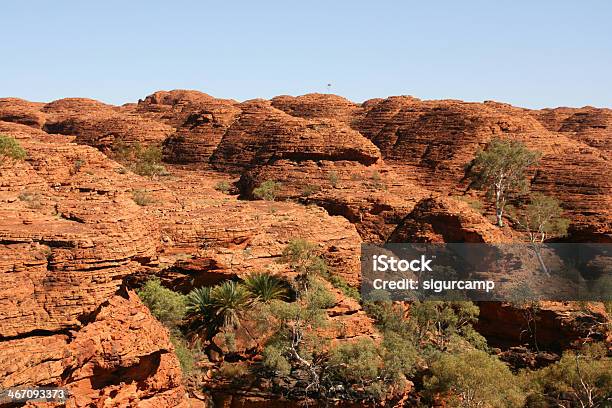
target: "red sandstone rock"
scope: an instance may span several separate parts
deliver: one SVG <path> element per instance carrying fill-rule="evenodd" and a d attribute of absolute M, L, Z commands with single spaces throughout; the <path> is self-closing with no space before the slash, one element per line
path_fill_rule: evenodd
<path fill-rule="evenodd" d="M 296 200 L 305 204 L 314 204 L 324 208 L 332 215 L 341 215 L 355 225 L 362 239 L 369 242 L 385 241 L 398 222 L 411 210 L 417 201 L 428 194 L 424 189 L 402 179 L 390 168 L 381 163 L 368 166 L 352 161 L 306 161 L 296 162 L 288 160 L 278 160 L 271 164 L 258 166 L 244 173 L 239 182 L 240 189 L 244 195 L 252 198 L 254 189 L 266 181 L 271 180 L 281 184 L 276 200 Z"/>
<path fill-rule="evenodd" d="M 612 109 L 601 109 L 589 107 L 582 108 L 566 108 L 544 109 L 540 111 L 532 111 L 531 114 L 543 124 L 549 130 L 555 132 L 562 132 L 570 137 L 583 142 L 588 145 L 605 151 L 609 154 L 612 147 Z"/>
<path fill-rule="evenodd" d="M 578 237 L 588 236 L 598 240 L 612 231 L 609 214 L 611 185 L 608 177 L 609 159 L 602 152 L 568 136 L 564 133 L 551 133 L 526 110 L 499 103 L 489 102 L 483 104 L 454 101 L 421 101 L 408 97 L 393 97 L 374 103 L 368 103 L 365 116 L 354 126 L 379 147 L 387 164 L 392 165 L 397 173 L 431 190 L 457 194 L 466 188 L 465 167 L 473 158 L 477 150 L 484 147 L 494 137 L 511 138 L 523 141 L 529 148 L 540 151 L 543 155 L 540 165 L 533 175 L 532 188 L 561 199 L 572 220 L 571 230 Z"/>
<path fill-rule="evenodd" d="M 315 160 L 343 160 L 354 161 L 367 165 L 377 162 L 380 157 L 379 151 L 373 144 L 358 133 L 342 123 L 328 119 L 309 120 L 293 117 L 273 107 L 270 102 L 262 100 L 253 100 L 238 105 L 242 112 L 239 117 L 225 134 L 210 161 L 217 167 L 232 170 L 240 170 L 270 161 L 285 159 L 294 161 Z"/>
<path fill-rule="evenodd" d="M 493 102 L 476 104 L 453 101 L 422 101 L 407 96 L 367 101 L 359 106 L 334 95 L 310 95 L 250 101 L 240 104 L 192 91 L 161 91 L 136 104 L 115 107 L 88 99 L 68 98 L 44 105 L 11 98 L 0 100 L 0 132 L 16 137 L 29 153 L 26 162 L 3 162 L 0 167 L 0 336 L 3 340 L 0 360 L 0 384 L 61 384 L 72 387 L 76 395 L 70 404 L 104 403 L 159 407 L 184 404 L 177 366 L 165 333 L 133 296 L 115 296 L 127 280 L 160 272 L 184 291 L 190 278 L 202 285 L 264 269 L 285 275 L 292 272 L 276 261 L 288 240 L 300 237 L 316 243 L 333 270 L 352 284 L 359 284 L 359 246 L 362 240 L 424 242 L 501 242 L 514 236 L 508 228 L 502 232 L 466 204 L 449 197 L 428 198 L 430 190 L 445 194 L 464 194 L 464 165 L 494 136 L 515 138 L 544 153 L 540 170 L 532 174 L 532 188 L 560 198 L 572 221 L 573 239 L 607 240 L 610 233 L 610 183 L 606 177 L 609 165 L 609 111 L 592 108 L 531 111 Z M 131 174 L 96 150 L 73 142 L 105 149 L 116 143 L 164 143 L 165 159 L 177 163 L 195 162 L 194 166 L 171 166 L 172 178 L 150 180 Z M 545 304 L 541 312 L 543 346 L 562 349 L 585 334 L 578 305 Z M 481 305 L 480 331 L 492 340 L 500 336 L 515 345 L 523 341 L 523 310 L 496 303 Z M 241 201 L 215 190 L 215 183 L 238 178 L 209 170 L 205 164 L 209 159 L 219 169 L 241 172 L 240 188 L 246 197 L 265 179 L 283 183 L 279 197 L 321 206 L 328 211 L 286 202 Z M 338 341 L 362 336 L 377 337 L 376 331 L 357 303 L 336 291 L 338 302 L 329 312 Z M 145 190 L 154 200 L 148 206 L 137 206 L 131 196 L 134 190 Z M 122 385 L 115 382 L 120 373 L 138 381 Z M 608 318 L 597 311 L 595 319 L 599 324 Z"/>
<path fill-rule="evenodd" d="M 519 345 L 531 345 L 547 350 L 560 351 L 572 346 L 577 346 L 586 341 L 605 341 L 609 334 L 606 330 L 606 325 L 609 320 L 602 303 L 591 303 L 586 308 L 579 305 L 575 302 L 538 302 L 538 310 L 531 312 L 526 308 L 506 303 L 494 302 L 479 302 L 480 313 L 477 328 L 479 332 L 489 339 L 490 344 L 505 347 Z"/>
<path fill-rule="evenodd" d="M 454 199 L 443 197 L 430 197 L 419 202 L 410 214 L 405 217 L 389 238 L 389 242 L 423 242 L 442 243 L 446 242 L 461 243 L 500 243 L 511 242 L 511 238 L 464 202 Z"/>
<path fill-rule="evenodd" d="M 276 97 L 271 99 L 272 106 L 285 112 L 293 116 L 309 119 L 322 118 L 333 119 L 350 124 L 361 109 L 358 105 L 342 97 L 331 94 L 308 94 L 296 97 L 285 95 Z"/>
<path fill-rule="evenodd" d="M 48 386 L 65 387 L 71 395 L 67 403 L 67 407 L 113 406 L 141 406 L 161 408 L 170 407 L 188 407 L 181 382 L 180 369 L 166 330 L 151 315 L 135 294 L 129 293 L 126 298 L 119 296 L 110 297 L 83 325 L 79 330 L 55 334 L 34 334 L 28 337 L 5 340 L 0 353 L 0 387 L 5 388 L 43 384 Z"/>
<path fill-rule="evenodd" d="M 45 122 L 45 115 L 40 111 L 44 103 L 39 103 L 26 101 L 18 98 L 0 98 L 0 121 L 11 122 L 22 124 L 36 128 L 41 128 Z"/>

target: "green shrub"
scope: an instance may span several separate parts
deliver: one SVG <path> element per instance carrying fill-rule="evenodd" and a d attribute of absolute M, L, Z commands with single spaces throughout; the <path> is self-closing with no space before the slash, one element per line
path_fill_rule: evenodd
<path fill-rule="evenodd" d="M 308 290 L 304 295 L 303 298 L 309 309 L 326 309 L 332 307 L 336 304 L 336 299 L 333 293 L 328 290 L 320 279 L 314 276 L 309 277 Z"/>
<path fill-rule="evenodd" d="M 212 335 L 221 328 L 228 330 L 239 327 L 242 315 L 248 311 L 254 299 L 254 295 L 244 284 L 231 281 L 226 281 L 213 287 L 204 287 L 193 289 L 186 297 L 186 305 L 187 315 L 191 318 L 191 322 L 196 330 L 205 329 L 209 331 Z M 272 296 L 277 293 L 275 288 L 271 287 L 265 288 L 271 292 L 266 294 L 266 296 Z M 258 290 L 263 288 L 253 289 Z"/>
<path fill-rule="evenodd" d="M 161 322 L 168 327 L 172 328 L 178 326 L 182 321 L 186 312 L 186 301 L 185 296 L 162 286 L 161 281 L 157 278 L 151 278 L 136 292 L 143 302 L 150 310 L 153 315 Z"/>
<path fill-rule="evenodd" d="M 288 263 L 293 270 L 303 275 L 314 274 L 323 275 L 327 273 L 328 269 L 324 259 L 318 255 L 317 246 L 303 239 L 292 239 L 288 244 L 283 251 L 281 255 L 281 260 Z"/>
<path fill-rule="evenodd" d="M 367 183 L 369 187 L 378 190 L 386 190 L 386 185 L 382 178 L 382 177 L 378 171 L 373 171 L 370 175 L 370 179 L 368 183 Z"/>
<path fill-rule="evenodd" d="M 250 293 L 252 297 L 262 302 L 267 303 L 276 299 L 283 300 L 287 298 L 288 292 L 288 288 L 283 280 L 268 273 L 257 273 L 247 276 L 244 280 L 244 285 Z"/>
<path fill-rule="evenodd" d="M 200 287 L 192 290 L 186 297 L 186 313 L 190 320 L 190 331 L 197 332 L 203 330 L 210 331 L 214 331 L 221 325 L 216 314 L 212 297 L 212 287 Z"/>
<path fill-rule="evenodd" d="M 28 191 L 24 191 L 18 195 L 18 199 L 24 203 L 26 207 L 32 209 L 39 209 L 43 207 L 42 201 L 43 197 L 40 193 L 36 192 Z"/>
<path fill-rule="evenodd" d="M 360 291 L 356 288 L 350 285 L 341 277 L 333 274 L 329 274 L 327 279 L 335 288 L 339 289 L 347 296 L 359 301 L 361 300 L 361 295 Z"/>
<path fill-rule="evenodd" d="M 455 407 L 522 407 L 525 399 L 517 380 L 507 366 L 497 358 L 479 350 L 471 350 L 457 354 L 441 353 L 438 359 L 431 364 L 430 369 L 431 374 L 425 379 L 424 384 L 425 391 L 432 400 L 435 395 L 440 395 L 448 399 L 448 405 Z"/>
<path fill-rule="evenodd" d="M 468 196 L 453 196 L 453 198 L 462 201 L 466 203 L 473 209 L 480 214 L 484 214 L 484 212 L 483 203 L 479 200 L 477 198 L 473 198 Z"/>
<path fill-rule="evenodd" d="M 308 197 L 309 196 L 315 194 L 321 190 L 321 187 L 317 185 L 308 184 L 302 188 L 302 196 Z"/>
<path fill-rule="evenodd" d="M 216 190 L 224 193 L 227 194 L 230 192 L 231 186 L 229 182 L 225 181 L 220 181 L 215 185 L 214 189 Z"/>
<path fill-rule="evenodd" d="M 330 338 L 318 330 L 325 327 L 329 321 L 325 308 L 334 302 L 333 295 L 327 291 L 323 285 L 318 282 L 312 281 L 309 289 L 302 297 L 291 303 L 278 300 L 274 300 L 267 304 L 263 305 L 258 318 L 266 324 L 273 334 L 266 343 L 263 353 L 265 367 L 275 375 L 286 376 L 293 372 L 299 372 L 306 376 L 307 385 L 313 392 L 317 392 L 321 386 L 320 376 L 323 369 L 323 361 L 320 357 L 324 355 L 324 350 Z M 293 392 L 290 388 L 287 392 Z"/>
<path fill-rule="evenodd" d="M 24 160 L 27 156 L 26 150 L 24 150 L 16 139 L 7 135 L 0 134 L 0 158 L 8 158 L 16 160 Z"/>
<path fill-rule="evenodd" d="M 162 151 L 160 146 L 152 145 L 143 148 L 139 143 L 132 146 L 118 143 L 114 148 L 114 152 L 113 157 L 118 161 L 123 164 L 135 173 L 144 176 L 153 177 L 170 175 L 162 163 Z"/>
<path fill-rule="evenodd" d="M 395 383 L 404 381 L 410 376 L 414 374 L 416 364 L 419 359 L 419 354 L 410 337 L 406 337 L 391 331 L 384 332 L 383 347 L 384 374 Z"/>
<path fill-rule="evenodd" d="M 276 375 L 280 375 L 285 376 L 290 374 L 291 370 L 291 365 L 289 361 L 283 354 L 283 348 L 276 344 L 270 344 L 265 347 L 263 351 L 263 360 L 264 366 L 270 370 Z"/>
<path fill-rule="evenodd" d="M 542 401 L 544 396 L 550 398 L 559 403 L 558 406 L 604 407 L 612 397 L 612 359 L 607 356 L 606 344 L 596 343 L 585 346 L 582 350 L 577 351 L 571 350 L 564 352 L 562 358 L 554 364 L 534 372 L 524 371 L 520 374 L 524 377 L 530 401 Z M 569 399 L 572 403 L 561 404 Z"/>
<path fill-rule="evenodd" d="M 375 343 L 370 339 L 363 339 L 356 341 L 341 344 L 331 350 L 329 358 L 329 364 L 333 369 L 337 377 L 344 382 L 359 384 L 370 383 L 379 377 L 383 367 L 383 361 L 379 354 L 379 349 Z"/>
<path fill-rule="evenodd" d="M 337 172 L 335 171 L 330 171 L 328 174 L 328 178 L 333 188 L 336 188 L 338 185 L 339 180 L 339 176 Z"/>
<path fill-rule="evenodd" d="M 251 301 L 250 294 L 244 285 L 236 283 L 232 281 L 227 281 L 212 289 L 211 295 L 217 314 L 222 317 L 224 326 L 237 325 L 240 313 L 244 311 L 249 305 Z"/>
<path fill-rule="evenodd" d="M 350 390 L 356 386 L 363 387 L 363 395 L 359 392 L 354 393 L 357 398 L 364 399 L 384 400 L 387 395 L 399 392 L 404 389 L 407 384 L 407 378 L 414 373 L 418 354 L 415 348 L 406 340 L 395 333 L 385 337 L 383 344 L 377 344 L 370 339 L 363 339 L 338 345 L 330 351 L 328 366 L 334 380 L 343 384 L 345 389 Z"/>
<path fill-rule="evenodd" d="M 253 190 L 253 194 L 256 198 L 268 201 L 274 201 L 278 194 L 283 184 L 271 180 L 267 180 L 260 184 L 261 185 Z"/>
<path fill-rule="evenodd" d="M 190 346 L 188 343 L 178 331 L 173 331 L 170 336 L 170 339 L 175 349 L 175 353 L 179 361 L 184 377 L 189 377 L 196 369 L 196 364 L 199 358 L 200 351 Z"/>
<path fill-rule="evenodd" d="M 248 363 L 243 361 L 237 362 L 229 362 L 225 361 L 220 367 L 216 374 L 221 377 L 232 381 L 233 382 L 241 382 L 242 379 L 250 374 Z"/>
<path fill-rule="evenodd" d="M 143 190 L 136 190 L 132 192 L 132 196 L 135 203 L 140 206 L 147 206 L 155 203 L 154 199 L 147 191 Z"/>
<path fill-rule="evenodd" d="M 73 164 L 72 168 L 69 170 L 69 174 L 72 176 L 76 175 L 81 169 L 82 167 L 85 163 L 83 160 L 79 159 L 78 159 L 74 161 Z"/>

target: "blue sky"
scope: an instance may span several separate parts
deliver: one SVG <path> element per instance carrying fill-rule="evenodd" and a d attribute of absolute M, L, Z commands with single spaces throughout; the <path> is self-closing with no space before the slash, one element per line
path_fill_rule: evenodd
<path fill-rule="evenodd" d="M 338 0 L 316 1 L 98 1 L 21 1 L 3 2 L 0 11 L 0 56 L 0 96 L 15 96 L 38 101 L 48 101 L 64 97 L 85 96 L 116 104 L 135 101 L 159 89 L 197 89 L 215 96 L 241 100 L 285 94 L 297 95 L 312 92 L 327 92 L 326 83 L 332 83 L 331 91 L 358 102 L 375 97 L 406 94 L 425 99 L 449 98 L 476 101 L 491 99 L 528 107 L 585 106 L 612 107 L 612 1 L 432 1 Z"/>

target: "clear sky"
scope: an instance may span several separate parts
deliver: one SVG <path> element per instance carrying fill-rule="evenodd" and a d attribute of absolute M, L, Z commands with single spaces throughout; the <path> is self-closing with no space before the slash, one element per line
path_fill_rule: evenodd
<path fill-rule="evenodd" d="M 358 102 L 375 97 L 406 94 L 425 99 L 453 98 L 472 101 L 497 100 L 528 107 L 585 106 L 612 107 L 612 1 L 537 1 L 474 1 L 378 0 L 226 1 L 126 1 L 37 1 L 4 1 L 0 6 L 0 96 L 15 96 L 38 101 L 48 101 L 64 97 L 85 96 L 116 104 L 137 100 L 159 89 L 197 89 L 215 96 L 241 100 L 285 94 L 297 95 L 312 92 L 326 92 L 330 82 L 332 92 Z"/>

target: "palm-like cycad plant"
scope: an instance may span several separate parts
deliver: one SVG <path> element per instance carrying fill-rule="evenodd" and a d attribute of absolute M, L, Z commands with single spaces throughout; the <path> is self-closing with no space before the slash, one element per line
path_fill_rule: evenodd
<path fill-rule="evenodd" d="M 211 294 L 211 287 L 201 287 L 192 290 L 187 296 L 186 303 L 187 313 L 192 315 L 199 314 L 208 314 L 211 312 L 213 304 Z"/>
<path fill-rule="evenodd" d="M 192 290 L 186 297 L 186 307 L 187 315 L 191 317 L 196 330 L 202 329 L 204 327 L 211 328 L 214 324 L 215 315 L 213 302 L 211 294 L 212 291 L 210 287 L 200 287 Z"/>
<path fill-rule="evenodd" d="M 239 326 L 239 319 L 241 315 L 251 303 L 251 297 L 249 292 L 244 285 L 231 281 L 227 281 L 213 288 L 210 295 L 215 314 L 222 321 L 223 326 L 228 327 L 235 327 Z"/>
<path fill-rule="evenodd" d="M 265 303 L 278 299 L 278 300 L 287 299 L 288 291 L 286 284 L 279 278 L 268 273 L 256 273 L 248 276 L 244 279 L 244 284 L 252 296 L 259 301 Z"/>

